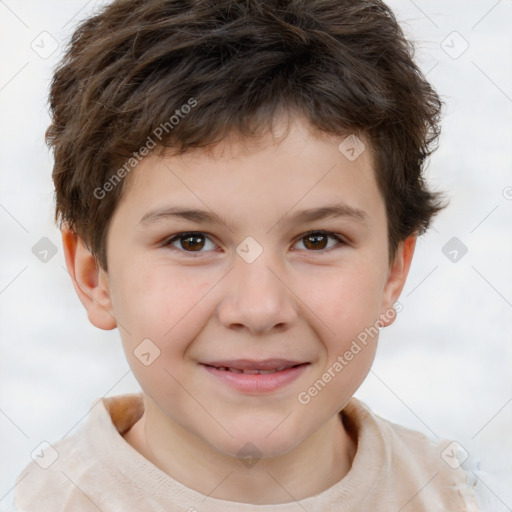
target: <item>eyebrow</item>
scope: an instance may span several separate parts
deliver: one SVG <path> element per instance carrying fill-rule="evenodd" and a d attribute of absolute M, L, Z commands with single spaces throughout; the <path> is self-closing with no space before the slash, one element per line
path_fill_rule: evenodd
<path fill-rule="evenodd" d="M 229 224 L 224 219 L 214 212 L 204 210 L 187 208 L 175 206 L 161 209 L 157 209 L 147 212 L 141 219 L 139 223 L 145 225 L 168 219 L 182 219 L 198 223 L 223 225 L 228 226 Z M 335 217 L 346 217 L 359 222 L 365 222 L 368 217 L 366 212 L 358 208 L 343 203 L 339 203 L 300 211 L 290 216 L 287 214 L 280 219 L 277 224 L 288 217 L 286 223 L 303 223 Z"/>

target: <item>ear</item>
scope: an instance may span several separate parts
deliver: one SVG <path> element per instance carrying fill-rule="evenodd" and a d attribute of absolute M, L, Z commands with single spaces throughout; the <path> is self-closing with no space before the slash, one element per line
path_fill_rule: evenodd
<path fill-rule="evenodd" d="M 97 327 L 106 330 L 114 329 L 117 325 L 113 312 L 107 273 L 101 268 L 94 257 L 80 237 L 68 228 L 63 228 L 61 232 L 66 265 L 76 291 L 80 300 L 86 309 L 90 322 Z"/>
<path fill-rule="evenodd" d="M 380 326 L 385 327 L 392 324 L 396 317 L 396 312 L 392 309 L 394 303 L 396 303 L 403 289 L 409 271 L 413 256 L 417 238 L 416 236 L 412 236 L 399 243 L 394 260 L 391 264 L 387 281 L 384 288 L 380 319 Z"/>

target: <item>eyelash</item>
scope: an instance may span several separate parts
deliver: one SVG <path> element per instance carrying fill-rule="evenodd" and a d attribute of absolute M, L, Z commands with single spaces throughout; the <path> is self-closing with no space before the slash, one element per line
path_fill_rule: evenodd
<path fill-rule="evenodd" d="M 205 255 L 205 252 L 195 251 L 188 251 L 174 247 L 171 244 L 187 236 L 200 235 L 211 241 L 205 232 L 191 231 L 193 232 L 182 232 L 176 234 L 162 242 L 161 246 L 179 252 L 184 253 L 193 257 L 201 257 Z M 316 230 L 310 231 L 298 238 L 296 243 L 309 236 L 314 235 L 324 235 L 337 241 L 338 244 L 327 249 L 315 250 L 306 250 L 306 252 L 315 253 L 325 253 L 333 249 L 338 248 L 341 246 L 347 245 L 347 242 L 335 233 L 323 230 Z"/>

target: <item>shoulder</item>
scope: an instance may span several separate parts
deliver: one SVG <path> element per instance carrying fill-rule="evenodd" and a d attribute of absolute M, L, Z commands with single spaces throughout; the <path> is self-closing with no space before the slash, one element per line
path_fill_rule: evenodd
<path fill-rule="evenodd" d="M 128 430 L 130 421 L 140 415 L 140 395 L 121 395 L 117 397 L 104 398 L 95 402 L 88 415 L 73 434 L 52 444 L 44 443 L 39 453 L 33 453 L 33 459 L 18 476 L 14 493 L 14 505 L 19 512 L 56 512 L 68 510 L 92 511 L 96 512 L 104 499 L 102 483 L 106 480 L 119 482 L 120 486 L 125 484 L 125 476 L 117 469 L 119 460 L 129 459 L 134 455 L 121 436 L 123 431 Z"/>
<path fill-rule="evenodd" d="M 18 512 L 30 512 L 34 511 L 47 512 L 56 512 L 71 509 L 82 510 L 86 512 L 98 509 L 87 498 L 80 488 L 80 482 L 76 482 L 76 477 L 72 468 L 81 466 L 89 472 L 94 463 L 80 448 L 80 438 L 76 435 L 52 444 L 46 443 L 39 452 L 33 455 L 34 460 L 28 464 L 20 474 L 17 479 L 14 497 L 14 504 Z"/>
<path fill-rule="evenodd" d="M 356 417 L 360 424 L 359 428 L 362 432 L 371 431 L 374 437 L 378 437 L 383 453 L 383 478 L 391 487 L 394 493 L 408 496 L 418 504 L 418 510 L 427 510 L 437 503 L 436 510 L 455 512 L 476 512 L 480 510 L 474 491 L 474 486 L 468 474 L 462 467 L 463 454 L 457 442 L 447 439 L 433 440 L 424 434 L 389 421 L 372 412 L 365 404 L 356 399 L 352 399 L 348 413 Z"/>

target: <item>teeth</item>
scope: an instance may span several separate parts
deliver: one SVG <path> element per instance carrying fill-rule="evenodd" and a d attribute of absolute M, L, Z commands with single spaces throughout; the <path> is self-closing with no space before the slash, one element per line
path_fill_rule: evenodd
<path fill-rule="evenodd" d="M 219 367 L 216 369 L 224 371 L 230 371 L 230 372 L 239 374 L 242 373 L 249 375 L 264 374 L 271 374 L 277 372 L 284 371 L 287 367 L 288 366 L 284 366 L 279 368 L 271 370 L 242 370 L 234 368 L 223 367 Z"/>

